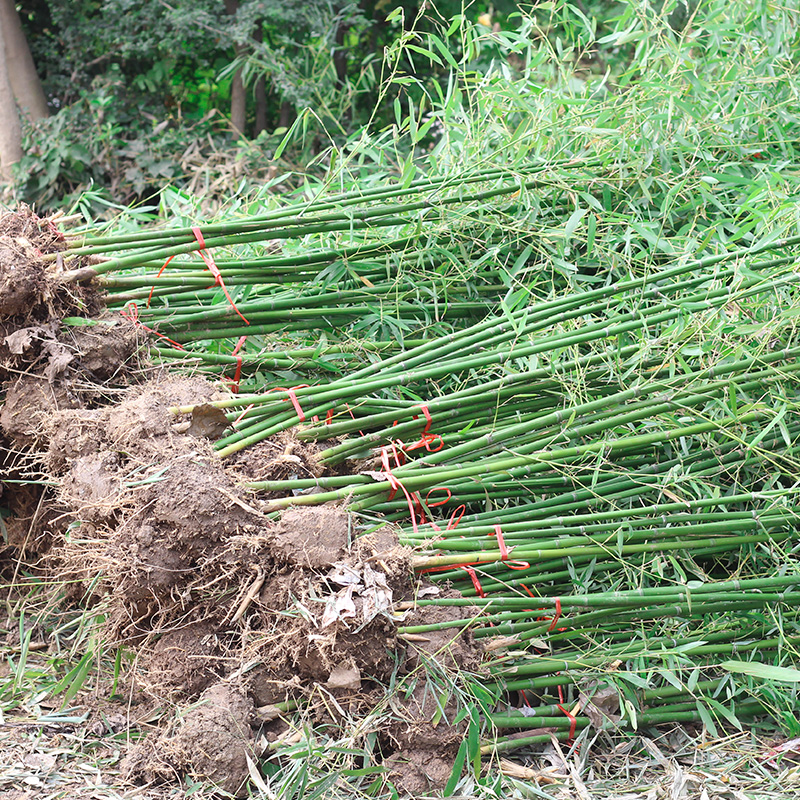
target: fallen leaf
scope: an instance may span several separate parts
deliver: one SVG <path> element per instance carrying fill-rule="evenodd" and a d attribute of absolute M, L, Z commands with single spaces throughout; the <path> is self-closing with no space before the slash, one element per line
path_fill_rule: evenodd
<path fill-rule="evenodd" d="M 378 481 L 388 481 L 389 479 L 387 473 L 380 471 L 373 471 L 367 470 L 362 472 L 358 474 L 369 476 Z"/>
<path fill-rule="evenodd" d="M 381 572 L 373 569 L 366 563 L 363 568 L 364 588 L 361 592 L 363 603 L 363 620 L 365 624 L 379 614 L 390 614 L 392 609 L 393 594 L 386 581 L 386 576 Z"/>
<path fill-rule="evenodd" d="M 356 607 L 352 596 L 355 587 L 351 585 L 345 587 L 335 594 L 330 596 L 327 601 L 322 620 L 321 625 L 323 629 L 331 625 L 340 619 L 353 618 L 356 616 Z"/>
<path fill-rule="evenodd" d="M 777 745 L 764 754 L 760 757 L 762 761 L 766 761 L 770 766 L 777 767 L 776 756 L 780 756 L 782 761 L 786 761 L 797 762 L 800 758 L 800 738 L 794 738 Z"/>
<path fill-rule="evenodd" d="M 614 686 L 603 685 L 591 688 L 586 692 L 580 692 L 579 697 L 579 703 L 594 728 L 598 730 L 616 729 L 622 717 L 619 713 L 620 707 L 618 691 Z"/>
<path fill-rule="evenodd" d="M 229 426 L 229 423 L 224 412 L 220 409 L 210 404 L 202 404 L 194 407 L 191 422 L 187 431 L 191 435 L 200 438 L 217 439 L 221 437 Z"/>
<path fill-rule="evenodd" d="M 74 360 L 74 354 L 69 351 L 65 346 L 56 341 L 48 341 L 44 343 L 43 349 L 48 353 L 50 357 L 44 373 L 50 383 L 53 383 L 57 376 L 64 371 L 69 364 Z"/>
<path fill-rule="evenodd" d="M 23 757 L 23 762 L 26 767 L 49 773 L 55 766 L 57 761 L 56 757 L 48 754 L 38 753 L 31 753 Z"/>
<path fill-rule="evenodd" d="M 362 579 L 361 572 L 345 562 L 335 562 L 332 566 L 332 568 L 327 577 L 333 582 L 343 586 L 350 585 L 359 585 Z"/>
<path fill-rule="evenodd" d="M 518 636 L 508 636 L 504 637 L 492 637 L 484 646 L 484 650 L 490 652 L 518 645 L 520 641 Z"/>
<path fill-rule="evenodd" d="M 5 337 L 5 342 L 12 354 L 17 355 L 22 354 L 30 346 L 34 339 L 39 338 L 42 333 L 47 333 L 46 329 L 36 326 L 34 327 L 22 328 Z"/>

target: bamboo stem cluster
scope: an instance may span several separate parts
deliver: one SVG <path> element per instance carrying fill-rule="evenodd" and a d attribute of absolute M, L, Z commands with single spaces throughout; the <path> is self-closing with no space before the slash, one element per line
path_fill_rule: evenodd
<path fill-rule="evenodd" d="M 290 429 L 302 440 L 319 442 L 318 460 L 337 474 L 250 483 L 250 489 L 280 494 L 266 505 L 275 514 L 291 506 L 343 502 L 368 527 L 401 521 L 400 542 L 415 549 L 413 565 L 420 574 L 458 589 L 461 596 L 425 596 L 416 605 L 453 609 L 449 620 L 433 625 L 401 625 L 399 633 L 412 637 L 447 628 L 465 632 L 492 647 L 485 684 L 502 709 L 486 714 L 494 729 L 549 728 L 564 740 L 590 725 L 591 696 L 600 686 L 616 686 L 619 700 L 613 725 L 632 728 L 668 721 L 734 722 L 771 710 L 756 684 L 724 670 L 725 659 L 781 664 L 797 653 L 800 578 L 795 559 L 800 498 L 796 449 L 800 436 L 797 383 L 800 348 L 793 321 L 799 236 L 767 237 L 746 247 L 625 265 L 583 282 L 558 278 L 554 270 L 530 270 L 544 253 L 520 221 L 536 205 L 539 224 L 565 233 L 575 218 L 563 186 L 622 186 L 624 179 L 595 162 L 566 161 L 516 170 L 489 169 L 314 200 L 250 219 L 201 226 L 205 249 L 242 250 L 215 261 L 220 277 L 214 288 L 196 262 L 176 260 L 155 279 L 165 260 L 201 250 L 193 228 L 137 236 L 89 237 L 72 244 L 71 256 L 118 254 L 92 268 L 116 309 L 137 302 L 139 321 L 161 334 L 156 355 L 166 363 L 200 364 L 211 370 L 274 371 L 284 387 L 299 374 L 314 376 L 295 387 L 242 392 L 216 402 L 232 427 L 215 445 L 222 458 Z M 368 316 L 389 320 L 406 336 L 359 337 L 358 325 Z M 499 751 L 540 741 L 539 733 L 526 738 L 497 736 L 487 745 Z M 291 330 L 306 338 L 276 347 L 269 336 Z M 252 246 L 268 241 L 285 243 L 281 253 L 255 253 Z M 249 343 L 238 356 L 223 350 L 244 335 Z M 463 261 L 478 264 L 464 280 Z M 542 211 L 537 193 L 553 201 Z M 495 219 L 480 236 L 481 220 Z"/>

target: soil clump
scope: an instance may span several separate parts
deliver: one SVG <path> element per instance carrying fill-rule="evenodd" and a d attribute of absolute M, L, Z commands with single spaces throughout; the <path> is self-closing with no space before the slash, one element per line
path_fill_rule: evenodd
<path fill-rule="evenodd" d="M 203 693 L 197 702 L 159 737 L 157 742 L 152 739 L 134 747 L 125 760 L 123 766 L 127 773 L 146 783 L 166 783 L 173 779 L 175 772 L 202 780 L 210 781 L 224 791 L 236 795 L 245 795 L 248 778 L 247 758 L 255 759 L 251 722 L 254 716 L 254 706 L 246 696 L 221 682 L 212 686 Z"/>

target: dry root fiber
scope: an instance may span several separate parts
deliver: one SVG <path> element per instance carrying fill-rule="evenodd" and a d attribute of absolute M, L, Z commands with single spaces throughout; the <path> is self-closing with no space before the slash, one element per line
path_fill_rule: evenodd
<path fill-rule="evenodd" d="M 276 521 L 260 511 L 263 500 L 242 490 L 206 441 L 184 433 L 167 409 L 190 397 L 213 397 L 213 387 L 197 380 L 174 379 L 131 389 L 123 401 L 85 415 L 72 409 L 51 419 L 48 465 L 61 481 L 60 501 L 82 522 L 55 555 L 63 574 L 88 583 L 93 576 L 103 575 L 95 590 L 108 608 L 107 637 L 131 644 L 138 654 L 140 688 L 154 700 L 197 701 L 202 704 L 127 760 L 132 780 L 146 781 L 176 772 L 206 777 L 232 791 L 246 781 L 249 721 L 230 710 L 232 728 L 219 725 L 204 697 L 238 697 L 224 708 L 264 707 L 287 699 L 310 700 L 321 685 L 353 714 L 368 713 L 393 675 L 418 668 L 425 659 L 405 651 L 392 616 L 394 602 L 411 599 L 414 589 L 408 556 L 389 527 L 367 536 L 357 536 L 348 513 L 339 506 L 288 510 Z M 413 692 L 405 703 L 403 715 L 386 727 L 385 740 L 395 753 L 387 762 L 399 784 L 415 792 L 428 774 L 435 789 L 462 732 L 429 722 L 437 713 L 436 699 Z M 447 670 L 475 669 L 478 664 L 477 650 L 469 638 L 450 630 L 421 644 L 426 656 Z M 207 761 L 197 745 L 198 737 L 215 726 L 228 744 L 207 746 L 225 752 L 223 780 L 218 761 Z"/>
<path fill-rule="evenodd" d="M 430 663 L 442 673 L 478 669 L 480 652 L 469 636 L 448 628 L 411 647 L 397 638 L 394 604 L 414 598 L 415 587 L 407 555 L 389 526 L 363 537 L 344 508 L 288 509 L 278 521 L 261 511 L 265 499 L 240 487 L 241 480 L 323 474 L 311 447 L 286 434 L 223 463 L 205 438 L 215 433 L 200 419 L 177 419 L 168 408 L 216 398 L 220 389 L 200 379 L 162 375 L 143 381 L 146 352 L 133 324 L 100 316 L 89 325 L 64 324 L 64 315 L 91 315 L 100 305 L 92 289 L 68 290 L 58 283 L 59 260 L 43 265 L 40 253 L 58 253 L 63 246 L 61 236 L 27 210 L 0 221 L 0 461 L 5 479 L 47 478 L 47 484 L 6 482 L 0 502 L 13 513 L 6 521 L 8 543 L 0 558 L 29 564 L 43 556 L 46 569 L 84 589 L 82 602 L 104 604 L 106 623 L 100 635 L 107 644 L 124 643 L 135 653 L 135 688 L 153 704 L 175 703 L 184 708 L 173 723 L 129 752 L 125 767 L 132 782 L 171 781 L 179 774 L 207 780 L 232 793 L 242 792 L 248 777 L 248 757 L 257 760 L 256 729 L 271 737 L 269 707 L 289 699 L 307 705 L 308 713 L 327 726 L 340 724 L 337 713 L 368 714 L 385 699 L 384 686 L 409 674 L 406 700 L 396 699 L 379 733 L 388 773 L 399 789 L 415 796 L 442 788 L 463 731 L 438 721 L 456 716 L 452 703 L 442 709 L 421 676 Z M 419 625 L 439 619 L 417 609 L 410 621 Z M 315 706 L 321 691 L 336 700 L 334 705 Z"/>
<path fill-rule="evenodd" d="M 4 538 L 9 548 L 0 548 L 0 570 L 8 559 L 25 553 L 29 558 L 48 549 L 54 535 L 63 530 L 64 515 L 43 483 L 38 440 L 51 417 L 66 409 L 84 409 L 108 400 L 109 392 L 129 384 L 140 339 L 134 326 L 98 314 L 102 306 L 98 293 L 90 287 L 75 287 L 60 281 L 65 269 L 60 254 L 66 246 L 62 235 L 51 222 L 38 217 L 25 206 L 20 211 L 0 217 L 0 427 L 0 474 L 6 481 L 0 484 L 0 502 L 11 515 L 5 521 Z M 85 328 L 63 323 L 62 319 L 73 316 L 94 317 Z M 44 264 L 43 255 L 54 259 Z"/>

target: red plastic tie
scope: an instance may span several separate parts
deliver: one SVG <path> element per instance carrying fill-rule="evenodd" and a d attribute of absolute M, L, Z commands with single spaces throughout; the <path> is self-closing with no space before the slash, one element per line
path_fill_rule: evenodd
<path fill-rule="evenodd" d="M 486 594 L 482 587 L 475 571 L 472 566 L 465 565 L 460 567 L 467 572 L 471 579 L 473 585 L 479 597 L 484 598 L 486 597 Z"/>
<path fill-rule="evenodd" d="M 192 232 L 200 246 L 197 252 L 208 268 L 214 278 L 214 282 L 211 286 L 220 286 L 226 298 L 237 315 L 249 326 L 249 322 L 239 310 L 232 299 L 224 282 L 224 280 L 211 254 L 206 248 L 206 244 L 200 228 L 196 226 L 191 228 Z M 161 276 L 169 264 L 175 257 L 175 255 L 169 257 L 156 275 L 156 281 Z M 147 307 L 149 307 L 151 302 L 153 293 L 155 288 L 155 283 L 151 288 L 147 301 Z"/>
<path fill-rule="evenodd" d="M 494 534 L 489 534 L 496 536 L 498 544 L 499 549 L 501 554 L 501 560 L 507 561 L 509 557 L 509 552 L 505 544 L 503 536 L 502 531 L 501 525 L 497 524 L 495 527 Z"/>
<path fill-rule="evenodd" d="M 225 296 L 235 312 L 248 326 L 250 323 L 238 309 L 230 295 L 219 270 L 210 252 L 206 251 L 206 245 L 201 231 L 199 227 L 192 227 L 192 231 L 200 247 L 198 253 L 208 268 L 215 280 L 213 286 L 220 286 Z"/>
<path fill-rule="evenodd" d="M 384 469 L 382 473 L 386 478 L 390 485 L 391 489 L 388 500 L 392 500 L 396 494 L 398 488 L 402 491 L 407 501 L 410 513 L 413 531 L 417 535 L 418 529 L 416 518 L 415 506 L 420 500 L 411 495 L 401 481 L 395 477 L 389 463 L 388 446 L 381 448 L 381 461 Z M 401 466 L 397 449 L 393 447 L 395 459 L 397 466 Z"/>
<path fill-rule="evenodd" d="M 557 705 L 557 706 L 561 712 L 565 714 L 570 721 L 570 725 L 569 734 L 567 742 L 568 745 L 574 739 L 576 728 L 577 719 L 567 708 L 560 704 Z"/>
<path fill-rule="evenodd" d="M 275 387 L 267 392 L 282 391 L 287 392 L 297 415 L 300 421 L 305 421 L 306 417 L 300 404 L 295 392 L 301 388 L 308 388 L 309 384 L 302 384 L 290 388 L 284 387 Z"/>
<path fill-rule="evenodd" d="M 381 449 L 381 461 L 384 473 L 388 479 L 392 488 L 388 497 L 388 501 L 393 500 L 397 491 L 396 480 L 393 476 L 389 462 L 388 449 L 386 446 Z M 412 510 L 412 520 L 413 518 L 413 508 Z"/>
<path fill-rule="evenodd" d="M 421 437 L 419 441 L 405 447 L 405 451 L 412 451 L 423 447 L 430 453 L 437 452 L 444 447 L 444 441 L 440 434 L 429 434 L 425 433 Z M 438 440 L 439 444 L 438 447 L 433 448 L 431 445 Z"/>
<path fill-rule="evenodd" d="M 161 277 L 166 268 L 169 264 L 175 257 L 174 255 L 168 258 L 157 274 L 156 280 Z M 151 288 L 148 297 L 146 305 L 149 309 L 155 287 L 155 283 Z"/>
<path fill-rule="evenodd" d="M 419 493 L 410 493 L 414 504 L 414 508 L 417 515 L 420 523 L 423 524 L 427 523 L 427 520 L 424 507 Z"/>
<path fill-rule="evenodd" d="M 399 467 L 406 463 L 406 457 L 403 448 L 402 442 L 398 441 L 391 441 L 390 443 L 396 466 Z"/>
<path fill-rule="evenodd" d="M 457 527 L 464 515 L 466 510 L 466 505 L 462 504 L 455 509 L 452 514 L 447 526 L 446 530 L 453 530 Z"/>
<path fill-rule="evenodd" d="M 434 487 L 427 492 L 425 501 L 426 505 L 430 508 L 435 507 L 446 504 L 452 497 L 452 492 L 446 487 Z M 430 494 L 437 491 L 443 491 L 447 493 L 447 497 L 445 499 L 434 502 L 429 501 Z"/>
<path fill-rule="evenodd" d="M 424 568 L 419 571 L 420 574 L 425 574 L 431 572 L 444 572 L 456 569 L 463 569 L 469 566 L 475 566 L 484 565 L 491 562 L 481 561 L 473 561 L 471 562 L 466 562 L 458 564 L 433 567 Z"/>
<path fill-rule="evenodd" d="M 444 442 L 443 437 L 439 434 L 427 434 L 427 439 L 425 447 L 429 453 L 437 452 L 444 447 Z M 439 440 L 439 446 L 435 448 L 431 446 L 435 440 Z"/>
<path fill-rule="evenodd" d="M 548 633 L 554 630 L 560 618 L 562 611 L 560 598 L 556 597 L 555 600 L 555 608 L 556 610 L 555 615 L 552 619 L 551 623 L 547 630 Z"/>
<path fill-rule="evenodd" d="M 426 419 L 426 425 L 422 432 L 418 441 L 406 447 L 406 451 L 412 451 L 424 447 L 430 453 L 437 452 L 444 447 L 444 442 L 442 436 L 438 434 L 430 434 L 429 431 L 432 424 L 432 417 L 426 404 L 421 404 L 420 407 Z M 433 443 L 439 441 L 438 447 L 432 447 Z M 412 419 L 417 420 L 419 416 L 415 415 Z M 399 424 L 395 420 L 393 426 Z"/>
<path fill-rule="evenodd" d="M 504 541 L 501 525 L 496 524 L 494 533 L 490 535 L 496 536 L 501 555 L 501 559 L 509 569 L 516 570 L 522 570 L 527 569 L 531 566 L 528 562 L 517 560 L 509 560 L 510 553 Z"/>
<path fill-rule="evenodd" d="M 425 417 L 427 422 L 425 427 L 422 433 L 423 437 L 428 433 L 432 424 L 432 418 L 429 410 L 427 404 L 421 404 L 420 407 Z"/>
<path fill-rule="evenodd" d="M 45 220 L 48 230 L 56 236 L 59 241 L 64 241 L 65 237 L 64 235 L 57 227 L 51 219 L 47 219 Z"/>
<path fill-rule="evenodd" d="M 238 354 L 245 342 L 247 337 L 246 334 L 239 339 L 231 354 L 232 356 L 236 357 L 236 368 L 234 377 L 231 386 L 231 390 L 234 394 L 239 392 L 239 386 L 242 368 L 242 356 Z"/>
<path fill-rule="evenodd" d="M 332 408 L 327 411 L 325 419 L 325 424 L 328 425 L 332 423 L 333 415 L 333 410 Z M 314 415 L 312 418 L 313 422 L 319 424 L 320 420 L 318 415 Z"/>
<path fill-rule="evenodd" d="M 460 504 L 452 513 L 445 530 L 450 531 L 456 528 L 464 515 L 466 508 L 465 504 Z M 437 532 L 441 532 L 442 529 L 434 522 L 429 522 L 430 526 Z M 437 537 L 436 540 L 440 540 L 445 537 Z M 438 487 L 442 489 L 446 487 Z"/>
<path fill-rule="evenodd" d="M 254 406 L 256 404 L 249 404 L 236 419 L 232 424 L 235 428 L 238 424 L 245 416 Z"/>
<path fill-rule="evenodd" d="M 349 405 L 350 404 L 345 403 L 345 407 L 348 412 L 353 420 L 357 419 L 356 418 L 352 411 L 352 410 Z M 365 435 L 363 431 L 359 430 L 359 434 L 363 437 Z"/>
<path fill-rule="evenodd" d="M 301 406 L 300 405 L 297 397 L 295 391 L 296 388 L 302 388 L 299 386 L 297 387 L 291 387 L 287 389 L 287 392 L 291 401 L 300 421 L 305 421 L 306 418 Z"/>
<path fill-rule="evenodd" d="M 398 483 L 392 473 L 392 469 L 389 463 L 389 448 L 391 448 L 396 467 L 402 466 L 403 462 L 401 459 L 402 451 L 399 451 L 394 441 L 381 449 L 381 461 L 386 475 L 390 477 L 390 484 L 392 488 L 388 498 L 389 502 L 394 499 L 398 486 L 393 484 Z M 412 516 L 413 521 L 414 515 L 413 507 L 410 505 Z M 403 490 L 408 498 L 408 493 Z"/>
<path fill-rule="evenodd" d="M 136 303 L 132 301 L 119 311 L 122 317 L 143 330 L 165 340 L 178 349 L 185 350 L 182 345 L 153 329 L 145 325 L 139 321 L 139 316 L 138 307 Z"/>

